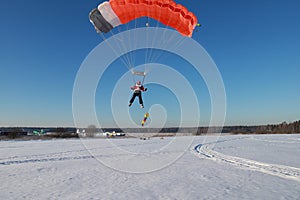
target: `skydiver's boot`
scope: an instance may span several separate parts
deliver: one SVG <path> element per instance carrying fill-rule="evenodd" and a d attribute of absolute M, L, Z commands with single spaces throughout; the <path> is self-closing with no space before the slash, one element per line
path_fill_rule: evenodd
<path fill-rule="evenodd" d="M 141 104 L 140 107 L 143 108 L 144 108 L 143 104 Z"/>
<path fill-rule="evenodd" d="M 133 103 L 129 103 L 129 108 L 132 104 Z"/>

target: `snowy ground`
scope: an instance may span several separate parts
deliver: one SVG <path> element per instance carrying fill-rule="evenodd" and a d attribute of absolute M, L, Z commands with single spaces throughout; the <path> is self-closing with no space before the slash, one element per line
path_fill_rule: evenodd
<path fill-rule="evenodd" d="M 141 140 L 137 138 L 117 139 L 52 140 L 46 141 L 0 141 L 0 176 L 1 180 L 0 199 L 300 199 L 300 135 L 294 135 L 248 135 L 196 137 L 150 138 L 150 140 Z"/>

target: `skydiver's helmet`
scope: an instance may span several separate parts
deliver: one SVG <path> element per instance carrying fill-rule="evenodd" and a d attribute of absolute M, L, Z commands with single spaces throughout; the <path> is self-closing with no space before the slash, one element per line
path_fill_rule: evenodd
<path fill-rule="evenodd" d="M 137 81 L 136 85 L 137 83 L 137 85 L 141 85 L 141 81 Z"/>

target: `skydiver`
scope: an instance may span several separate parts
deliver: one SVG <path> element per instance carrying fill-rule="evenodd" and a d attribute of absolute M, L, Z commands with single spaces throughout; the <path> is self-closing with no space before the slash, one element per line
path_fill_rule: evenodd
<path fill-rule="evenodd" d="M 134 90 L 132 97 L 129 102 L 129 107 L 131 106 L 137 96 L 138 96 L 141 109 L 142 108 L 144 108 L 142 96 L 142 90 L 143 92 L 147 91 L 147 88 L 143 88 L 145 87 L 141 84 L 141 81 L 139 81 L 135 84 L 136 85 L 129 88 L 132 90 Z"/>

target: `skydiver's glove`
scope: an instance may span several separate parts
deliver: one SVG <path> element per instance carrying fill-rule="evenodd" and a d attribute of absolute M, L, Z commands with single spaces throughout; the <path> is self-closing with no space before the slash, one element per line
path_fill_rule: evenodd
<path fill-rule="evenodd" d="M 147 91 L 147 88 L 145 88 L 144 91 Z"/>

